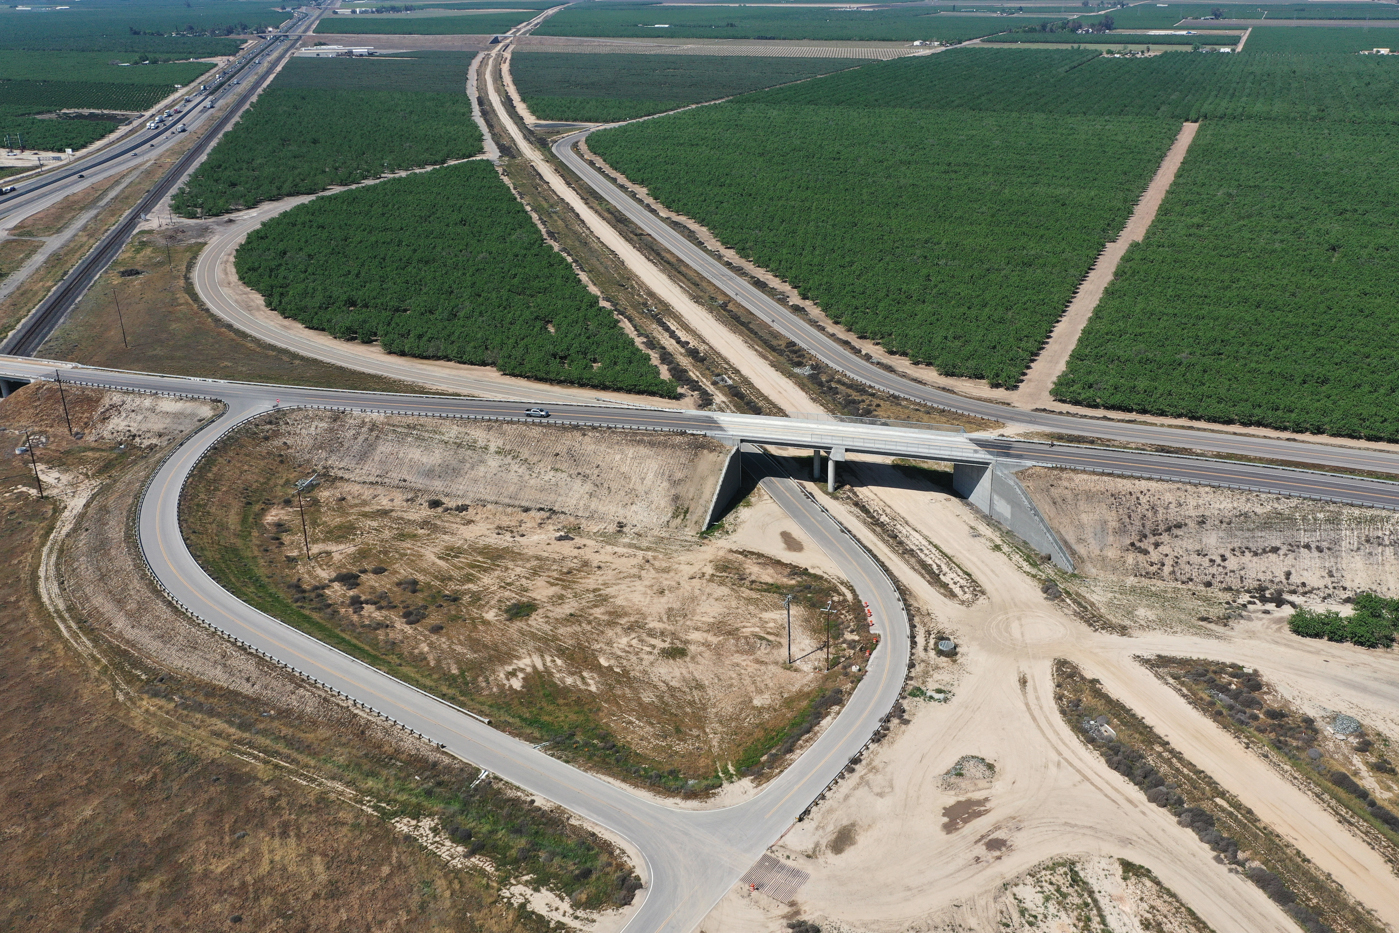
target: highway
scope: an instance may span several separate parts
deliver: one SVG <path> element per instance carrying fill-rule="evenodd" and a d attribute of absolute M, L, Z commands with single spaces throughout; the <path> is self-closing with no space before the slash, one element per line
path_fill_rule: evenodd
<path fill-rule="evenodd" d="M 698 433 L 778 447 L 832 450 L 943 461 L 983 464 L 998 459 L 1019 464 L 1065 467 L 1178 482 L 1226 487 L 1399 510 L 1399 483 L 1374 478 L 1142 450 L 1127 450 L 924 429 L 916 425 L 887 425 L 580 403 L 538 398 L 527 400 L 405 395 L 231 382 L 118 371 L 0 355 L 0 376 L 25 381 L 53 378 L 56 369 L 62 371 L 64 381 L 122 389 L 204 397 L 254 403 L 278 399 L 283 406 L 318 407 L 452 417 L 527 420 L 522 411 L 533 401 L 548 405 L 553 423 Z"/>
<path fill-rule="evenodd" d="M 213 124 L 67 274 L 40 304 L 0 343 L 0 353 L 34 354 L 96 279 L 119 254 L 146 214 L 155 209 L 177 186 L 252 100 L 295 48 L 298 37 L 313 28 L 321 15 L 320 10 L 308 15 L 298 13 L 276 33 L 244 53 L 216 85 L 184 108 L 187 112 L 176 119 L 199 124 L 210 111 L 199 107 L 211 98 L 221 97 L 246 81 L 233 103 L 216 116 Z M 0 217 L 53 202 L 89 183 L 82 168 L 90 164 L 107 176 L 126 169 L 120 159 L 128 154 L 138 162 L 142 145 L 153 154 L 156 137 L 177 138 L 175 127 L 168 126 L 140 132 L 129 141 L 117 145 L 114 151 L 103 150 L 65 167 L 60 173 L 17 185 L 19 190 L 0 203 Z"/>
<path fill-rule="evenodd" d="M 137 163 L 126 161 L 124 157 L 148 156 L 149 150 L 175 138 L 174 128 L 182 122 L 190 124 L 203 119 L 209 112 L 204 105 L 222 100 L 235 81 L 241 81 L 273 40 L 268 38 L 242 53 L 221 72 L 222 79 L 202 81 L 206 90 L 194 91 L 186 88 L 183 96 L 193 98 L 186 107 L 184 102 L 178 104 L 182 111 L 178 118 L 154 130 L 144 128 L 146 121 L 89 152 L 35 175 L 6 180 L 6 186 L 16 187 L 16 191 L 0 198 L 0 222 L 10 226 L 9 218 L 20 213 L 28 215 L 83 187 L 74 183 L 79 180 L 91 181 L 126 169 Z"/>
<path fill-rule="evenodd" d="M 909 656 L 908 621 L 896 589 L 875 561 L 798 483 L 773 471 L 760 480 L 765 490 L 824 552 L 872 609 L 881 646 L 841 713 L 801 756 L 757 794 L 741 804 L 713 810 L 682 810 L 586 773 L 491 728 L 489 724 L 285 625 L 238 600 L 204 572 L 185 545 L 179 522 L 180 492 L 199 460 L 239 423 L 277 408 L 310 407 L 433 416 L 524 421 L 528 401 L 377 393 L 253 384 L 105 370 L 20 356 L 0 356 L 0 376 L 23 380 L 50 379 L 60 370 L 68 383 L 216 399 L 228 408 L 173 451 L 158 468 L 142 496 L 137 519 L 138 540 L 154 579 L 174 602 L 202 623 L 460 757 L 617 834 L 639 855 L 646 888 L 626 931 L 690 933 L 763 852 L 778 839 L 866 744 L 900 693 Z M 530 399 L 551 407 L 550 423 L 698 433 L 767 445 L 979 463 L 1001 460 L 1250 489 L 1399 510 L 1399 484 L 1361 477 L 1156 452 L 1049 443 L 894 425 L 578 404 L 542 387 Z M 1092 437 L 1399 474 L 1399 455 L 1387 451 L 1094 420 L 1015 409 L 934 389 L 875 366 L 783 308 L 617 189 L 572 149 L 587 131 L 562 139 L 553 150 L 585 182 L 703 276 L 826 364 L 876 388 L 945 408 L 1020 425 Z M 80 294 L 119 252 L 134 226 L 125 220 L 109 233 L 6 345 L 8 352 L 32 354 Z M 143 204 L 161 201 L 290 53 L 296 41 L 286 41 L 193 150 L 156 186 Z M 69 191 L 84 163 L 76 161 L 66 174 L 16 196 L 37 199 Z M 150 144 L 144 139 L 95 165 L 100 171 L 119 171 L 116 160 Z M 324 358 L 325 347 L 292 345 L 300 352 Z M 315 14 L 295 22 L 298 30 L 314 28 Z M 264 338 L 286 343 L 280 330 Z M 403 378 L 411 378 L 412 362 L 405 361 Z M 0 200 L 0 218 L 13 206 Z"/>
<path fill-rule="evenodd" d="M 900 692 L 909 654 L 908 621 L 896 590 L 873 559 L 794 481 L 776 476 L 762 479 L 763 486 L 829 557 L 871 607 L 881 645 L 839 716 L 798 759 L 756 795 L 739 805 L 713 810 L 678 810 L 577 769 L 496 730 L 480 720 L 289 627 L 239 601 L 205 573 L 185 546 L 179 525 L 180 491 L 199 459 L 235 425 L 281 405 L 323 405 L 432 414 L 455 413 L 520 417 L 521 404 L 454 399 L 397 398 L 389 395 L 297 389 L 67 369 L 65 382 L 109 385 L 221 399 L 229 408 L 178 448 L 162 463 L 142 496 L 138 517 L 138 539 L 152 574 L 172 600 L 197 619 L 249 649 L 278 661 L 325 687 L 524 789 L 558 804 L 620 836 L 640 854 L 645 897 L 626 929 L 633 933 L 690 932 L 758 857 L 785 831 L 865 745 Z M 633 416 L 670 425 L 668 413 L 597 409 L 593 414 Z M 8 375 L 39 375 L 37 364 L 3 360 L 0 366 Z M 559 417 L 578 424 L 586 419 L 582 410 Z M 684 427 L 702 427 L 703 421 L 691 418 Z"/>
<path fill-rule="evenodd" d="M 555 155 L 593 191 L 695 271 L 754 315 L 800 346 L 825 365 L 875 389 L 933 406 L 1014 425 L 1123 443 L 1154 445 L 1399 475 L 1399 452 L 1347 446 L 1335 441 L 1284 440 L 1226 433 L 1227 427 L 1214 431 L 1142 424 L 1026 410 L 937 389 L 885 369 L 846 348 L 819 329 L 780 305 L 705 249 L 679 233 L 668 222 L 649 211 L 590 164 L 574 147 L 590 134 L 606 127 L 593 127 L 561 137 L 551 145 Z"/>

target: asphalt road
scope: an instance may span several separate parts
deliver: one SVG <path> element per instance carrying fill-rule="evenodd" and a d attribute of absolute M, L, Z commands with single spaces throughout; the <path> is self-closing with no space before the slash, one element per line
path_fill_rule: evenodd
<path fill-rule="evenodd" d="M 1334 443 L 1285 440 L 1246 436 L 1213 431 L 1127 423 L 1019 409 L 989 401 L 978 400 L 927 386 L 883 369 L 835 342 L 832 338 L 781 306 L 706 250 L 680 234 L 664 220 L 651 213 L 592 166 L 573 147 L 599 128 L 594 127 L 560 138 L 551 146 L 555 155 L 591 189 L 659 243 L 749 311 L 828 366 L 874 388 L 937 407 L 1015 425 L 1118 442 L 1164 446 L 1399 475 L 1399 452 L 1343 446 Z"/>
<path fill-rule="evenodd" d="M 1181 482 L 1245 489 L 1399 510 L 1399 483 L 1365 477 L 1141 450 L 1124 450 L 945 432 L 908 427 L 661 409 L 582 404 L 536 399 L 550 409 L 552 423 L 595 425 L 646 430 L 681 431 L 725 436 L 771 446 L 830 449 L 839 446 L 850 452 L 981 463 L 997 458 L 1018 463 L 1058 466 Z M 57 368 L 66 380 L 123 389 L 216 398 L 258 404 L 278 399 L 283 406 L 319 407 L 456 417 L 529 420 L 522 414 L 529 401 L 437 396 L 417 396 L 230 382 L 107 370 L 0 355 L 0 375 L 27 380 L 52 378 Z"/>
<path fill-rule="evenodd" d="M 705 811 L 677 810 L 579 770 L 494 729 L 476 718 L 366 665 L 247 606 L 218 585 L 200 567 L 185 546 L 178 522 L 179 491 L 201 456 L 238 422 L 271 409 L 272 390 L 223 392 L 209 384 L 203 393 L 227 400 L 230 409 L 175 451 L 158 470 L 142 500 L 138 520 L 139 541 L 154 575 L 173 600 L 202 621 L 249 648 L 270 657 L 529 792 L 556 803 L 624 838 L 643 858 L 644 900 L 626 930 L 689 933 L 738 879 L 861 750 L 899 694 L 909 654 L 908 622 L 895 588 L 865 551 L 792 480 L 772 476 L 761 481 L 777 502 L 833 561 L 872 609 L 882 643 L 840 715 L 799 758 L 761 792 L 740 805 Z M 369 408 L 384 403 L 382 395 L 358 399 Z"/>
<path fill-rule="evenodd" d="M 241 55 L 222 71 L 224 78 L 218 81 L 202 80 L 209 88 L 205 91 L 190 91 L 185 95 L 194 98 L 170 123 L 154 130 L 144 129 L 146 121 L 138 121 L 137 127 L 98 148 L 32 177 L 5 182 L 18 190 L 0 198 L 0 220 L 10 226 L 10 218 L 17 214 L 29 215 L 54 203 L 77 190 L 98 179 L 127 169 L 147 159 L 178 135 L 171 131 L 181 123 L 196 125 L 212 112 L 203 108 L 207 102 L 221 100 L 234 86 L 232 82 L 243 79 L 256 60 L 267 48 L 266 41 Z"/>
<path fill-rule="evenodd" d="M 33 355 L 43 344 L 100 274 L 117 257 L 148 211 L 153 211 L 198 163 L 227 127 L 231 125 L 295 48 L 298 36 L 314 26 L 322 12 L 308 15 L 298 14 L 278 31 L 243 54 L 214 89 L 190 103 L 186 113 L 172 121 L 202 122 L 211 111 L 198 109 L 210 96 L 237 95 L 232 105 L 215 115 L 213 125 L 206 131 L 66 275 L 26 318 L 0 344 L 0 351 Z M 17 203 L 33 197 L 52 199 L 54 195 L 87 185 L 77 168 L 70 167 L 56 178 L 40 178 L 11 196 Z M 179 134 L 169 125 L 151 133 L 162 133 L 167 141 Z M 134 164 L 139 154 L 138 150 L 130 152 Z M 147 142 L 147 150 L 153 151 L 154 142 Z"/>
<path fill-rule="evenodd" d="M 172 453 L 155 474 L 138 509 L 138 538 L 152 572 L 171 599 L 195 617 L 237 641 L 522 788 L 558 804 L 622 837 L 640 855 L 645 897 L 626 930 L 689 933 L 748 868 L 822 792 L 869 739 L 898 696 L 909 654 L 908 621 L 896 590 L 873 559 L 793 480 L 773 475 L 760 480 L 767 491 L 829 557 L 873 610 L 881 645 L 843 711 L 810 748 L 757 795 L 737 806 L 707 811 L 678 810 L 583 772 L 490 727 L 479 719 L 360 662 L 244 604 L 206 574 L 183 544 L 178 513 L 181 488 L 204 453 L 238 423 L 278 407 L 318 407 L 456 417 L 525 419 L 521 402 L 450 397 L 415 396 L 248 384 L 104 370 L 0 356 L 0 374 L 25 379 L 52 378 L 57 367 L 66 382 L 219 399 L 229 408 Z M 1346 493 L 1394 507 L 1399 485 L 1312 473 L 1146 453 L 1074 448 L 902 427 L 646 409 L 570 405 L 553 407 L 551 423 L 721 434 L 786 445 L 841 439 L 852 449 L 902 448 L 921 441 L 978 460 L 992 456 L 1218 482 L 1212 471 L 1228 471 L 1277 492 L 1293 484 L 1336 482 Z"/>

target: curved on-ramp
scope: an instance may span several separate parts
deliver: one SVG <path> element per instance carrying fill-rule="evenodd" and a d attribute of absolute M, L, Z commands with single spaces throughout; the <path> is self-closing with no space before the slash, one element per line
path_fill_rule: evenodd
<path fill-rule="evenodd" d="M 793 481 L 774 476 L 761 481 L 776 501 L 822 549 L 872 607 L 882 645 L 838 717 L 797 760 L 753 798 L 722 810 L 680 811 L 579 770 L 494 729 L 476 717 L 357 660 L 241 602 L 204 572 L 186 546 L 179 527 L 180 494 L 193 468 L 231 429 L 274 408 L 274 392 L 285 392 L 284 403 L 435 414 L 415 408 L 412 400 L 373 395 L 335 397 L 315 390 L 289 390 L 210 383 L 198 394 L 223 400 L 229 409 L 172 452 L 156 471 L 143 495 L 138 514 L 138 538 L 152 575 L 170 598 L 190 615 L 243 646 L 288 667 L 363 708 L 381 715 L 448 751 L 617 834 L 642 854 L 647 884 L 643 902 L 626 929 L 630 931 L 689 933 L 754 860 L 812 803 L 867 742 L 899 694 L 909 654 L 908 621 L 898 593 L 873 558 Z"/>

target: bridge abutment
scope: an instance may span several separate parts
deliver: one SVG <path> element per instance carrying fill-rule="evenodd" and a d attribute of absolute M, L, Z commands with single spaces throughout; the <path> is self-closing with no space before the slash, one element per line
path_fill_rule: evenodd
<path fill-rule="evenodd" d="M 955 491 L 980 511 L 1007 528 L 1040 553 L 1048 554 L 1056 566 L 1070 572 L 1074 570 L 1074 564 L 1067 550 L 1011 470 L 994 461 L 990 464 L 954 463 L 953 484 Z"/>

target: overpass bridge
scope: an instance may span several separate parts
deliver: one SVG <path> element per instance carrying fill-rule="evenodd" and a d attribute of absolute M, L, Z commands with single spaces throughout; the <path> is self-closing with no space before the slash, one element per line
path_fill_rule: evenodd
<path fill-rule="evenodd" d="M 1136 477 L 1238 489 L 1399 510 L 1399 483 L 1369 475 L 1330 473 L 1278 464 L 1146 450 L 1063 444 L 963 432 L 941 426 L 831 418 L 827 416 L 788 418 L 601 404 L 553 404 L 550 424 L 680 432 L 713 436 L 740 449 L 743 443 L 818 452 L 814 466 L 826 460 L 828 488 L 833 488 L 839 465 L 850 453 L 954 463 L 954 486 L 959 493 L 1065 567 L 1072 564 L 1048 527 L 1037 533 L 1038 513 L 1012 474 L 1028 466 L 1062 467 Z M 0 388 L 6 391 L 30 381 L 61 379 L 72 384 L 218 400 L 242 411 L 282 406 L 489 420 L 532 421 L 523 413 L 528 403 L 454 396 L 410 395 L 247 383 L 96 368 L 68 363 L 0 355 Z M 1321 453 L 1345 453 L 1345 447 L 1319 447 Z M 1303 455 L 1319 445 L 1297 445 Z"/>

